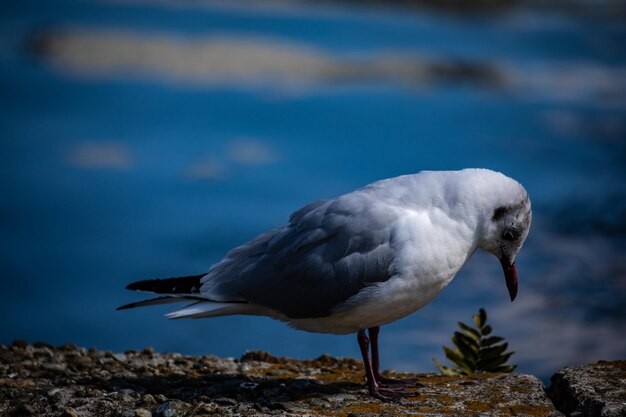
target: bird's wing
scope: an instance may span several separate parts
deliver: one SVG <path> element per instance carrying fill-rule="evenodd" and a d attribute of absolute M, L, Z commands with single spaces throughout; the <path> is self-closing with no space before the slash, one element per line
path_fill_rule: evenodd
<path fill-rule="evenodd" d="M 233 250 L 220 262 L 212 267 L 202 281 L 201 293 L 213 300 L 240 300 L 272 309 L 292 318 L 308 318 L 328 316 L 333 309 L 365 287 L 374 283 L 386 281 L 391 276 L 390 267 L 395 255 L 390 243 L 391 230 L 395 214 L 383 202 L 377 201 L 363 193 L 353 193 L 328 201 L 316 202 L 294 213 L 286 226 L 268 232 Z"/>

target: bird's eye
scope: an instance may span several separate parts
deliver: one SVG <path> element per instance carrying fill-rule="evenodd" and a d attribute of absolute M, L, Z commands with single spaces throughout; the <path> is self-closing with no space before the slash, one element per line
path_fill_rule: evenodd
<path fill-rule="evenodd" d="M 508 241 L 513 241 L 520 237 L 518 236 L 520 235 L 518 231 L 511 229 L 504 231 L 504 233 L 502 235 L 502 239 Z"/>
<path fill-rule="evenodd" d="M 493 221 L 497 221 L 501 219 L 507 212 L 508 211 L 507 207 L 504 206 L 500 206 L 502 207 L 499 207 L 495 210 L 493 215 L 492 218 Z"/>

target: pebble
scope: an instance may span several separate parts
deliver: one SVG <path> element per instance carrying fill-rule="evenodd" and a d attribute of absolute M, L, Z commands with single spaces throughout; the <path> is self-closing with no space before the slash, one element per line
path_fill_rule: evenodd
<path fill-rule="evenodd" d="M 142 397 L 141 402 L 142 404 L 147 406 L 150 407 L 154 406 L 157 404 L 157 400 L 150 394 L 146 394 Z"/>
<path fill-rule="evenodd" d="M 59 388 L 55 388 L 50 390 L 47 392 L 47 397 L 53 402 L 57 402 L 62 399 L 64 393 L 64 389 Z"/>
<path fill-rule="evenodd" d="M 216 399 L 215 398 L 214 402 L 220 405 L 227 406 L 233 406 L 237 404 L 237 401 L 234 399 L 226 397 L 220 397 Z"/>
<path fill-rule="evenodd" d="M 67 343 L 58 347 L 59 350 L 70 351 L 77 351 L 78 349 L 76 345 L 72 343 Z"/>
<path fill-rule="evenodd" d="M 323 407 L 328 407 L 329 405 L 328 401 L 325 400 L 321 398 L 313 398 L 308 401 L 309 405 Z"/>
<path fill-rule="evenodd" d="M 65 408 L 61 414 L 61 417 L 78 417 L 78 413 L 77 412 L 74 408 L 68 407 L 66 408 Z"/>
<path fill-rule="evenodd" d="M 341 394 L 331 395 L 333 396 L 328 396 L 327 399 L 330 403 L 334 403 L 348 401 L 356 401 L 357 397 L 353 395 L 349 394 L 339 393 Z"/>
<path fill-rule="evenodd" d="M 155 396 L 154 394 L 154 399 L 156 399 L 158 403 L 163 403 L 167 401 L 168 401 L 168 399 L 165 395 L 161 394 L 156 394 Z"/>
<path fill-rule="evenodd" d="M 32 416 L 36 414 L 37 412 L 33 406 L 26 404 L 20 404 L 15 408 L 11 414 L 12 417 Z"/>
<path fill-rule="evenodd" d="M 217 413 L 218 407 L 216 404 L 212 403 L 206 403 L 200 402 L 195 408 L 194 415 L 213 414 Z"/>
<path fill-rule="evenodd" d="M 23 349 L 25 349 L 29 345 L 27 341 L 19 339 L 14 341 L 13 340 L 12 346 L 16 348 Z"/>
<path fill-rule="evenodd" d="M 128 395 L 132 397 L 138 397 L 139 395 L 137 392 L 132 389 L 128 388 L 123 388 L 125 389 L 121 389 L 118 391 L 122 394 Z"/>
<path fill-rule="evenodd" d="M 190 405 L 181 401 L 177 400 L 172 400 L 164 403 L 158 406 L 156 412 L 156 417 L 181 417 L 187 413 L 191 407 Z"/>
<path fill-rule="evenodd" d="M 149 411 L 143 408 L 139 408 L 133 411 L 135 412 L 134 417 L 152 417 L 152 413 Z"/>
<path fill-rule="evenodd" d="M 279 409 L 287 411 L 291 413 L 302 413 L 308 411 L 308 410 L 304 408 L 300 405 L 296 403 L 290 402 L 279 402 L 281 403 L 276 403 L 272 404 L 274 409 Z"/>
<path fill-rule="evenodd" d="M 268 376 L 279 377 L 277 378 L 286 377 L 292 376 L 293 373 L 291 371 L 283 369 L 275 369 L 268 372 L 267 373 Z"/>
<path fill-rule="evenodd" d="M 55 349 L 55 347 L 54 346 L 50 344 L 45 342 L 39 341 L 40 342 L 35 342 L 33 345 L 34 348 L 41 349 L 43 348 L 51 350 Z"/>
<path fill-rule="evenodd" d="M 72 366 L 74 366 L 80 370 L 90 369 L 93 365 L 92 364 L 92 359 L 88 356 L 76 356 L 70 362 Z"/>
<path fill-rule="evenodd" d="M 65 364 L 53 363 L 46 363 L 42 365 L 43 370 L 44 369 L 58 374 L 64 373 L 66 369 L 66 365 Z"/>

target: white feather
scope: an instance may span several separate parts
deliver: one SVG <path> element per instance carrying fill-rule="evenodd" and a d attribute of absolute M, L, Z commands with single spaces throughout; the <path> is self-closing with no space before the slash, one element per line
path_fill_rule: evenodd
<path fill-rule="evenodd" d="M 243 303 L 227 303 L 207 302 L 201 301 L 199 302 L 193 303 L 165 315 L 169 319 L 192 318 L 203 318 L 220 316 L 241 314 L 244 315 L 272 315 L 267 309 L 249 304 Z"/>

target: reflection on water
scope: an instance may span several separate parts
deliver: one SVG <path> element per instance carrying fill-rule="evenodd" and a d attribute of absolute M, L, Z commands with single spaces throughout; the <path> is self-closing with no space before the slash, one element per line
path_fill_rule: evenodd
<path fill-rule="evenodd" d="M 240 317 L 169 322 L 160 317 L 167 307 L 116 314 L 113 308 L 134 298 L 122 289 L 127 282 L 143 278 L 201 273 L 234 246 L 286 221 L 290 212 L 315 199 L 331 197 L 378 179 L 423 170 L 480 166 L 502 171 L 523 182 L 532 196 L 535 215 L 532 232 L 518 260 L 520 295 L 510 305 L 499 264 L 488 255 L 477 253 L 445 292 L 419 313 L 384 328 L 384 365 L 405 370 L 429 371 L 459 320 L 468 320 L 480 305 L 487 307 L 497 333 L 508 337 L 520 370 L 546 377 L 562 365 L 625 356 L 626 244 L 626 193 L 624 165 L 626 154 L 626 30 L 617 20 L 583 20 L 579 15 L 541 14 L 520 10 L 499 14 L 445 15 L 431 12 L 278 5 L 248 9 L 210 3 L 201 6 L 135 2 L 88 3 L 67 1 L 53 7 L 42 2 L 36 11 L 15 4 L 0 19 L 0 90 L 2 94 L 0 178 L 4 198 L 0 200 L 1 344 L 21 338 L 121 350 L 152 345 L 157 349 L 236 356 L 249 349 L 264 349 L 278 355 L 310 357 L 323 353 L 359 356 L 354 338 L 296 332 L 266 318 Z"/>

